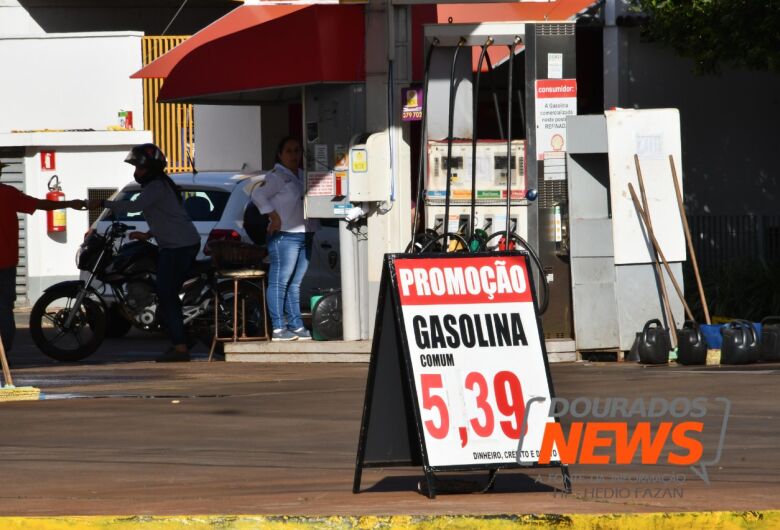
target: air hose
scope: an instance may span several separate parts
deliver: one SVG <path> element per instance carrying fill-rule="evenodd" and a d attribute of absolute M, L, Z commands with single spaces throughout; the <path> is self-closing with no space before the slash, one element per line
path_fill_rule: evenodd
<path fill-rule="evenodd" d="M 502 231 L 490 235 L 487 240 L 484 246 L 481 250 L 486 250 L 489 242 L 498 237 L 504 238 L 505 243 L 505 247 L 508 251 L 511 247 L 512 243 L 519 244 L 523 250 L 527 251 L 537 269 L 538 269 L 541 283 L 541 299 L 539 305 L 540 314 L 544 314 L 549 306 L 549 285 L 542 264 L 538 255 L 527 241 L 514 232 L 510 232 L 511 236 L 511 241 L 507 241 L 506 232 Z"/>
<path fill-rule="evenodd" d="M 486 235 L 482 229 L 482 234 L 476 235 L 476 183 L 477 179 L 476 174 L 477 141 L 478 135 L 478 122 L 479 92 L 481 72 L 484 59 L 488 48 L 494 41 L 490 36 L 482 47 L 477 68 L 473 98 L 472 139 L 472 157 L 471 180 L 471 200 L 469 236 L 469 249 L 473 251 L 481 246 L 482 240 L 486 239 Z"/>
<path fill-rule="evenodd" d="M 443 232 L 444 245 L 445 251 L 449 249 L 448 241 L 451 234 L 449 232 L 449 218 L 451 187 L 452 169 L 452 148 L 454 127 L 455 87 L 456 89 L 455 75 L 457 63 L 457 59 L 460 51 L 465 43 L 465 39 L 461 37 L 453 54 L 453 58 L 451 68 L 449 88 L 449 106 L 447 144 L 447 165 L 445 191 L 444 223 Z"/>
<path fill-rule="evenodd" d="M 425 234 L 417 235 L 418 223 L 421 214 L 424 197 L 424 177 L 425 171 L 424 162 L 427 150 L 426 141 L 427 137 L 426 133 L 427 119 L 427 97 L 429 81 L 429 72 L 432 53 L 435 47 L 439 43 L 438 39 L 434 38 L 429 48 L 425 59 L 423 89 L 422 109 L 418 166 L 417 193 L 415 204 L 415 213 L 412 225 L 412 232 L 410 242 L 407 248 L 407 252 L 415 252 L 418 246 L 418 239 L 422 239 Z"/>

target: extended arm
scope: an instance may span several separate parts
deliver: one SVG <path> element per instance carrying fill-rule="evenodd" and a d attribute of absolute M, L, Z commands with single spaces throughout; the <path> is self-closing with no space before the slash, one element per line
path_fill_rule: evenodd
<path fill-rule="evenodd" d="M 47 211 L 57 210 L 65 208 L 69 208 L 81 210 L 86 208 L 86 201 L 82 200 L 58 201 L 54 201 L 43 199 L 36 199 L 35 209 Z"/>

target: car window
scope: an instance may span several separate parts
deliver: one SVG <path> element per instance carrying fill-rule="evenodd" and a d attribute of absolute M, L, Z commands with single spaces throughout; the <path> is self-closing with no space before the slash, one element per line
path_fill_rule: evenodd
<path fill-rule="evenodd" d="M 212 190 L 202 190 L 183 188 L 182 193 L 184 207 L 194 222 L 207 221 L 218 222 L 221 217 L 230 195 L 228 191 Z M 134 221 L 143 220 L 143 214 L 139 212 L 127 213 L 117 215 L 109 213 L 104 218 L 108 220 L 127 221 Z M 114 200 L 125 200 L 136 201 L 142 190 L 123 190 L 118 193 Z"/>
<path fill-rule="evenodd" d="M 207 190 L 192 190 L 183 192 L 183 205 L 193 221 L 219 221 L 221 217 L 230 194 L 226 192 Z"/>

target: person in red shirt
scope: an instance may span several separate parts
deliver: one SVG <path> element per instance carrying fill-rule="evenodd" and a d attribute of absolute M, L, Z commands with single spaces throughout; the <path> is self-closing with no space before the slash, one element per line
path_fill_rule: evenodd
<path fill-rule="evenodd" d="M 17 213 L 31 214 L 37 210 L 55 210 L 64 208 L 85 209 L 87 203 L 83 200 L 59 201 L 42 200 L 28 196 L 11 186 L 0 183 L 0 336 L 6 351 L 11 349 L 15 333 L 15 325 L 13 313 L 13 309 L 16 298 L 16 268 L 18 263 L 19 253 L 18 241 L 19 237 L 19 229 Z M 9 166 L 0 162 L 0 175 L 3 168 Z"/>

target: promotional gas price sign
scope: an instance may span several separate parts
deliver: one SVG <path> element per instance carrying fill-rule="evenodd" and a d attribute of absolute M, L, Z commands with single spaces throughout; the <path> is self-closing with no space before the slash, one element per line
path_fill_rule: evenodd
<path fill-rule="evenodd" d="M 546 423 L 554 421 L 547 412 L 553 395 L 527 255 L 521 251 L 477 254 L 386 255 L 358 453 L 356 485 L 359 489 L 359 468 L 380 465 L 422 465 L 426 471 L 493 469 L 537 464 Z"/>

